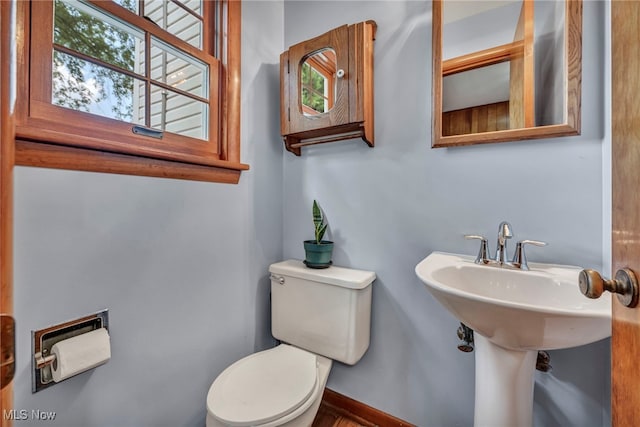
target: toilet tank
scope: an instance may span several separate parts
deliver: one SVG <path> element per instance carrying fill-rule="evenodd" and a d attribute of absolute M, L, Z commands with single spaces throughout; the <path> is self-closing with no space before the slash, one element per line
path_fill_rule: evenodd
<path fill-rule="evenodd" d="M 351 365 L 359 361 L 368 348 L 370 339 L 371 300 L 372 283 L 376 277 L 373 272 L 332 266 L 326 269 L 312 269 L 305 266 L 302 261 L 288 260 L 271 265 L 269 270 L 271 274 L 272 330 L 273 336 L 282 341 L 317 354 Z"/>

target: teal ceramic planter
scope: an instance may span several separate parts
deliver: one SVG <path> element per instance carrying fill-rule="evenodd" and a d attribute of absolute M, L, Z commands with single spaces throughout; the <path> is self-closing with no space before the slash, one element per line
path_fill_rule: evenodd
<path fill-rule="evenodd" d="M 334 244 L 332 241 L 328 241 L 322 240 L 319 245 L 315 240 L 308 240 L 304 241 L 305 255 L 305 265 L 310 268 L 328 268 L 331 264 L 332 253 Z"/>

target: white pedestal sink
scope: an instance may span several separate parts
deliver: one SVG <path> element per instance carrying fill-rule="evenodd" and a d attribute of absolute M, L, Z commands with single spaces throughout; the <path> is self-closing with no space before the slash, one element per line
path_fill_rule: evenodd
<path fill-rule="evenodd" d="M 474 331 L 476 371 L 474 426 L 500 427 L 527 426 L 532 424 L 533 393 L 535 366 L 538 351 L 573 347 L 595 342 L 611 335 L 611 308 L 610 295 L 606 294 L 596 300 L 585 298 L 578 288 L 579 267 L 534 263 L 529 263 L 529 271 L 474 264 L 474 257 L 440 252 L 433 252 L 416 266 L 416 273 L 436 299 L 455 316 Z"/>

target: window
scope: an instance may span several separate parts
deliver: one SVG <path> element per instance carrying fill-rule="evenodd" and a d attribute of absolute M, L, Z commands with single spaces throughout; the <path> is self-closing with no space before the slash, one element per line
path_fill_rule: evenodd
<path fill-rule="evenodd" d="M 334 49 L 324 49 L 308 57 L 303 63 L 301 67 L 301 107 L 304 115 L 316 115 L 322 113 L 328 112 L 333 106 L 335 95 L 335 82 L 334 78 L 336 71 L 336 55 Z"/>
<path fill-rule="evenodd" d="M 20 85 L 25 102 L 21 103 L 17 132 L 16 160 L 18 164 L 35 164 L 44 166 L 231 182 L 237 182 L 239 171 L 249 167 L 239 162 L 239 30 L 240 3 L 235 1 L 179 0 L 116 0 L 112 1 L 56 0 L 48 1 L 19 2 L 25 33 L 22 47 L 26 61 L 21 75 L 29 77 Z M 110 166 L 115 170 L 105 170 L 105 159 Z"/>

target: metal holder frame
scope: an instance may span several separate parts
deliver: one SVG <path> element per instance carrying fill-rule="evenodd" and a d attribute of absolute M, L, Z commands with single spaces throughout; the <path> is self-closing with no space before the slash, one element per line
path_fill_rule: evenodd
<path fill-rule="evenodd" d="M 52 366 L 55 361 L 55 355 L 51 354 L 51 349 L 57 342 L 101 328 L 106 328 L 108 331 L 108 308 L 90 315 L 38 330 L 32 331 L 32 394 L 56 384 L 54 383 L 52 375 Z"/>

